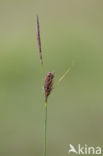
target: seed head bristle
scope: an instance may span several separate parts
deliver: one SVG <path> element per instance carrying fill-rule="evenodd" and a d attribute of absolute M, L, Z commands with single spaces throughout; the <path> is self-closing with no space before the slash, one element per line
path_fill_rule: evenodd
<path fill-rule="evenodd" d="M 39 19 L 38 15 L 37 17 L 36 15 L 36 21 L 37 33 L 38 46 L 39 50 L 40 59 L 40 63 L 43 64 L 42 53 L 41 45 L 40 32 Z"/>
<path fill-rule="evenodd" d="M 49 95 L 50 95 L 53 85 L 54 73 L 53 72 L 49 72 L 46 77 L 45 80 L 44 86 L 45 96 L 45 101 L 46 103 Z"/>

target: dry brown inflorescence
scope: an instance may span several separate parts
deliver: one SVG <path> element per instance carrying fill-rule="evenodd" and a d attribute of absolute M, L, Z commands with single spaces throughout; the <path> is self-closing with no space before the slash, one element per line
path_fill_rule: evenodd
<path fill-rule="evenodd" d="M 50 95 L 53 85 L 54 73 L 53 72 L 49 72 L 46 77 L 45 80 L 44 86 L 45 96 L 45 101 L 46 103 L 49 95 Z"/>

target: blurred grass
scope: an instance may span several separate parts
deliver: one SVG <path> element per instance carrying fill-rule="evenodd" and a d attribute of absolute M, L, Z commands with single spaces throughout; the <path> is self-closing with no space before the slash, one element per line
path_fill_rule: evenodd
<path fill-rule="evenodd" d="M 0 155 L 5 156 L 14 156 L 42 155 L 43 151 L 43 143 L 44 115 L 43 100 L 44 100 L 42 88 L 41 75 L 38 50 L 35 32 L 35 15 L 37 12 L 40 16 L 41 36 L 42 40 L 43 56 L 45 63 L 46 74 L 49 71 L 55 71 L 55 81 L 59 78 L 72 63 L 74 61 L 74 66 L 72 70 L 69 74 L 63 81 L 59 87 L 55 89 L 49 99 L 48 114 L 48 155 L 54 156 L 59 155 L 68 155 L 68 148 L 69 143 L 74 144 L 102 145 L 102 138 L 103 124 L 102 125 L 103 112 L 102 99 L 103 75 L 102 69 L 103 65 L 103 53 L 102 55 L 103 47 L 103 28 L 102 30 L 103 23 L 102 18 L 103 16 L 102 1 L 84 1 L 86 2 L 78 1 L 60 1 L 56 0 L 54 6 L 54 1 L 50 2 L 46 1 L 29 1 L 24 3 L 24 1 L 11 1 L 0 1 L 1 32 L 0 43 L 1 50 L 0 57 L 0 139 Z M 59 6 L 57 5 L 59 1 Z"/>

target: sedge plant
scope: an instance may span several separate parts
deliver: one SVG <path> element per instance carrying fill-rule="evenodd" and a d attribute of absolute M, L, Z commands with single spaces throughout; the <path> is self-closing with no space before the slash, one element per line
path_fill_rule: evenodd
<path fill-rule="evenodd" d="M 48 98 L 51 93 L 51 91 L 57 87 L 69 72 L 71 69 L 71 67 L 69 67 L 66 71 L 59 79 L 56 83 L 53 83 L 54 77 L 54 72 L 50 72 L 46 75 L 44 83 L 44 105 L 45 111 L 44 130 L 44 156 L 48 156 L 46 155 L 47 151 L 47 114 L 48 102 Z M 40 17 L 36 16 L 36 27 L 37 37 L 38 45 L 40 60 L 41 69 L 44 76 L 44 67 L 43 63 L 42 50 L 41 46 L 40 31 L 39 18 Z"/>

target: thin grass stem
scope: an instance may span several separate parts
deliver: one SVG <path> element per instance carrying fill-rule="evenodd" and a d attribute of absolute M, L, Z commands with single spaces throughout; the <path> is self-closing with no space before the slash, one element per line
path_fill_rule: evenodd
<path fill-rule="evenodd" d="M 45 102 L 45 119 L 44 132 L 44 156 L 46 156 L 46 152 L 48 151 L 46 151 L 47 145 L 47 102 Z"/>
<path fill-rule="evenodd" d="M 59 79 L 54 86 L 53 89 L 57 87 L 57 85 L 58 87 L 61 82 L 71 70 L 71 67 L 69 67 L 66 71 Z"/>

